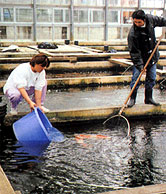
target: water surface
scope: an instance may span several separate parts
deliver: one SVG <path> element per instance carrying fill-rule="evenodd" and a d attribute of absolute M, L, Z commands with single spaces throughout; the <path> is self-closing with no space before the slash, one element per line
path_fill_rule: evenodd
<path fill-rule="evenodd" d="M 55 142 L 33 149 L 28 150 L 17 143 L 13 134 L 5 133 L 13 128 L 6 128 L 6 132 L 1 132 L 1 136 L 0 153 L 1 164 L 11 183 L 15 190 L 20 190 L 24 194 L 34 193 L 35 194 L 46 193 L 50 194 L 57 193 L 71 193 L 75 194 L 92 193 L 97 193 L 125 188 L 162 183 L 166 183 L 166 159 L 165 155 L 166 151 L 166 119 L 163 118 L 159 119 L 150 119 L 142 121 L 130 121 L 131 127 L 131 134 L 129 138 L 125 136 L 124 131 L 112 131 L 105 129 L 101 123 L 97 124 L 93 123 L 89 125 L 79 126 L 72 126 L 60 127 L 59 130 L 62 131 L 65 136 L 65 140 L 62 142 Z M 75 134 L 105 135 L 110 137 L 110 139 L 94 138 L 84 138 L 82 143 L 76 142 Z"/>
<path fill-rule="evenodd" d="M 71 194 L 90 194 L 137 186 L 157 184 L 166 182 L 166 122 L 166 118 L 150 118 L 145 120 L 140 120 L 130 121 L 131 127 L 131 132 L 130 137 L 126 137 L 124 130 L 109 130 L 104 127 L 102 123 L 97 124 L 92 122 L 87 125 L 83 124 L 73 126 L 69 125 L 56 127 L 66 136 L 64 142 L 52 142 L 49 144 L 28 145 L 23 145 L 16 141 L 14 136 L 12 127 L 0 127 L 0 163 L 15 190 L 20 190 L 22 194 L 62 194 L 66 193 Z M 122 105 L 130 91 L 129 87 L 112 87 L 108 87 L 94 88 L 82 90 L 76 89 L 72 89 L 61 91 L 49 90 L 46 99 L 46 107 L 52 110 L 83 108 L 88 107 L 90 108 L 102 106 Z M 154 98 L 159 102 L 165 102 L 165 90 L 154 89 Z M 142 87 L 138 91 L 137 103 L 143 103 L 144 99 L 144 88 Z M 93 135 L 93 138 L 84 138 L 78 141 L 74 135 Z M 25 110 L 29 110 L 27 104 L 24 102 L 19 105 L 19 111 Z M 94 138 L 94 135 L 104 135 L 110 138 Z M 8 103 L 8 111 L 11 109 Z"/>

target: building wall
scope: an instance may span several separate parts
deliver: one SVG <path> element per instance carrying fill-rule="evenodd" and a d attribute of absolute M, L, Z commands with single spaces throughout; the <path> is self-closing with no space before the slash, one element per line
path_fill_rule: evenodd
<path fill-rule="evenodd" d="M 155 15 L 161 16 L 165 13 L 164 6 L 164 0 L 93 0 L 14 0 L 0 0 L 0 40 L 2 41 L 6 40 L 17 41 L 29 41 L 33 40 L 40 41 L 53 41 L 57 40 L 70 39 L 88 41 L 93 41 L 97 40 L 100 41 L 116 39 L 124 39 L 126 38 L 130 27 L 132 23 L 131 16 L 133 11 L 137 9 L 144 9 L 146 13 L 151 13 Z M 157 35 L 160 35 L 161 29 L 156 30 Z"/>

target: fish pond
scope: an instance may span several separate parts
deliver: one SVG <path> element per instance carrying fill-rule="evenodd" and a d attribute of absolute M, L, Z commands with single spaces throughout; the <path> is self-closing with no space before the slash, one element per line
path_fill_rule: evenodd
<path fill-rule="evenodd" d="M 0 128 L 0 164 L 5 172 L 12 185 L 15 190 L 19 190 L 23 194 L 86 194 L 99 193 L 121 189 L 153 184 L 166 183 L 166 117 L 160 118 L 153 118 L 134 120 L 129 120 L 131 127 L 131 132 L 128 138 L 123 130 L 112 130 L 105 128 L 101 122 L 97 123 L 91 122 L 87 124 L 83 123 L 72 125 L 67 124 L 58 126 L 54 125 L 58 130 L 62 132 L 65 138 L 62 142 L 52 142 L 48 144 L 36 144 L 24 145 L 18 142 L 14 136 L 12 126 L 5 126 Z M 50 92 L 47 97 L 48 105 L 50 109 L 52 103 L 58 110 L 63 106 L 72 106 L 92 106 L 103 105 L 122 104 L 130 90 L 124 88 L 121 90 L 111 91 L 109 87 L 104 90 L 102 89 L 95 90 L 68 92 L 70 91 L 56 92 Z M 165 100 L 165 91 L 155 90 L 156 99 L 161 102 Z M 143 94 L 144 90 L 140 88 L 137 104 L 143 102 Z M 56 97 L 57 101 L 54 101 L 52 96 Z M 121 101 L 118 101 L 120 95 Z"/>
<path fill-rule="evenodd" d="M 99 193 L 123 188 L 162 183 L 166 183 L 166 119 L 162 118 L 158 119 L 139 121 L 130 121 L 132 130 L 131 131 L 130 137 L 126 137 L 122 131 L 112 131 L 104 128 L 103 125 L 99 124 L 76 126 L 60 127 L 59 130 L 64 134 L 65 138 L 63 142 L 52 142 L 48 145 L 33 145 L 27 148 L 27 147 L 19 144 L 15 139 L 13 134 L 9 135 L 10 128 L 1 129 L 0 158 L 1 164 L 12 185 L 15 190 L 20 190 L 22 194 L 40 194 L 71 193 L 75 194 L 92 193 Z"/>

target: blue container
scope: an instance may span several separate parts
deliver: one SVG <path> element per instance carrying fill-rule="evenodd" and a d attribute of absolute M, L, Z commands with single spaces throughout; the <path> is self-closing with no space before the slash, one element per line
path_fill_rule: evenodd
<path fill-rule="evenodd" d="M 27 142 L 27 141 L 31 142 L 35 141 L 42 142 L 51 142 L 52 140 L 57 141 L 61 141 L 65 138 L 64 137 L 60 131 L 53 127 L 49 121 L 46 116 L 39 108 L 35 108 L 35 110 L 20 119 L 13 124 L 13 130 L 16 137 L 18 141 Z"/>

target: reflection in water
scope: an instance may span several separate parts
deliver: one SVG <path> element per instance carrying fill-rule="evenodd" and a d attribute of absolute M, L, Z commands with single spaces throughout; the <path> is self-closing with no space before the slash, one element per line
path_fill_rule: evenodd
<path fill-rule="evenodd" d="M 139 128 L 135 130 L 131 137 L 131 150 L 133 154 L 129 161 L 129 176 L 130 182 L 128 182 L 128 186 L 130 187 L 134 187 L 144 185 L 153 184 L 154 182 L 153 173 L 154 169 L 153 162 L 155 149 L 154 148 L 152 139 L 151 134 L 146 128 Z"/>
<path fill-rule="evenodd" d="M 48 142 L 18 142 L 14 145 L 15 149 L 13 152 L 14 152 L 15 156 L 17 156 L 17 164 L 20 163 L 24 163 L 24 162 L 26 163 L 31 161 L 36 162 L 39 160 L 38 158 L 42 156 L 43 152 L 45 151 L 49 144 Z M 19 162 L 18 160 L 19 158 Z"/>
<path fill-rule="evenodd" d="M 57 193 L 71 193 L 75 194 L 92 193 L 98 193 L 129 187 L 130 187 L 160 183 L 164 183 L 166 180 L 166 161 L 165 157 L 166 147 L 166 134 L 165 129 L 166 121 L 161 121 L 150 123 L 145 121 L 141 122 L 131 122 L 131 134 L 130 138 L 126 137 L 123 132 L 104 129 L 102 125 L 97 125 L 80 127 L 76 127 L 64 129 L 59 129 L 64 131 L 66 138 L 63 142 L 52 142 L 47 146 L 43 148 L 39 146 L 35 146 L 35 149 L 27 149 L 26 145 L 21 146 L 17 144 L 10 138 L 2 144 L 3 149 L 1 149 L 1 163 L 3 168 L 7 174 L 15 190 L 19 190 L 24 194 L 35 194 L 46 193 L 50 194 Z M 109 136 L 110 138 L 90 138 L 84 139 L 85 146 L 77 142 L 74 135 L 77 134 L 90 134 L 94 137 L 97 137 L 98 135 Z"/>
<path fill-rule="evenodd" d="M 165 179 L 166 179 L 166 175 L 165 175 L 159 171 L 162 167 L 162 164 L 160 167 L 156 165 L 155 166 L 154 160 L 155 162 L 156 156 L 162 151 L 157 149 L 157 146 L 161 139 L 159 137 L 157 144 L 153 141 L 156 139 L 157 132 L 156 134 L 156 128 L 158 129 L 161 124 L 159 120 L 159 122 L 155 121 L 154 124 L 151 120 L 151 123 L 145 122 L 142 126 L 142 122 L 140 125 L 141 126 L 137 125 L 133 128 L 133 132 L 131 136 L 131 146 L 130 148 L 132 152 L 132 157 L 129 161 L 130 166 L 129 170 L 130 174 L 129 176 L 129 180 L 127 184 L 128 187 L 133 187 L 145 185 L 156 184 Z M 164 132 L 165 139 L 166 141 L 166 135 Z"/>

